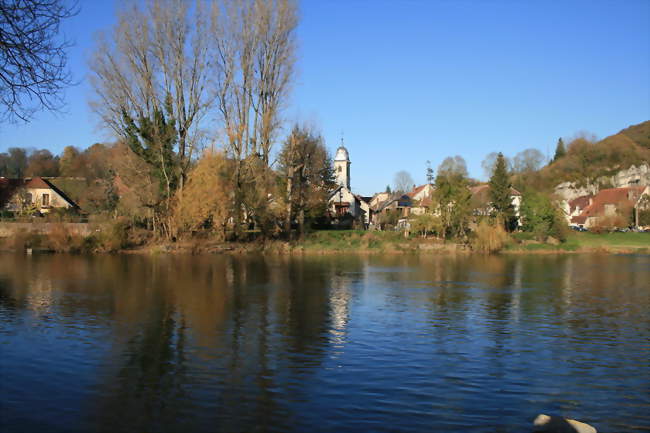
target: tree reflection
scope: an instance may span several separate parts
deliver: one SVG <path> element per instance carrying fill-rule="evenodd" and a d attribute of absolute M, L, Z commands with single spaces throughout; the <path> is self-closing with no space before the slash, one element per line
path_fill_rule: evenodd
<path fill-rule="evenodd" d="M 568 376 L 578 369 L 597 372 L 596 358 L 609 360 L 611 366 L 623 365 L 612 356 L 643 363 L 643 351 L 629 355 L 629 344 L 641 345 L 650 327 L 647 258 L 608 256 L 333 256 L 311 257 L 273 256 L 6 256 L 0 260 L 0 331 L 21 327 L 21 317 L 49 320 L 47 331 L 60 338 L 59 347 L 65 351 L 74 337 L 94 345 L 97 357 L 89 374 L 96 375 L 85 413 L 86 430 L 117 431 L 237 431 L 292 430 L 299 424 L 305 403 L 319 398 L 317 384 L 332 359 L 344 366 L 352 346 L 374 355 L 398 346 L 407 362 L 412 354 L 428 361 L 419 368 L 432 369 L 425 377 L 446 393 L 447 407 L 465 410 L 470 404 L 459 390 L 466 386 L 470 375 L 479 375 L 483 385 L 495 387 L 513 377 L 525 383 L 525 368 L 532 368 L 539 358 L 565 361 Z M 529 387 L 539 390 L 544 388 L 528 377 Z M 385 327 L 364 333 L 364 326 Z M 382 341 L 359 341 L 372 335 Z M 368 358 L 369 368 L 382 369 Z M 543 347 L 533 358 L 526 354 Z"/>

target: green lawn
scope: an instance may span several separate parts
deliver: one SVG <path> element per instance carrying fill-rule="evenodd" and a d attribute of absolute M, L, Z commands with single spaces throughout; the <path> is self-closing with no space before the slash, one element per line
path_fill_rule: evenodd
<path fill-rule="evenodd" d="M 300 244 L 306 249 L 311 250 L 339 250 L 379 250 L 388 246 L 397 247 L 406 241 L 401 233 L 392 231 L 373 231 L 373 232 L 361 230 L 320 230 L 306 234 L 304 241 Z"/>
<path fill-rule="evenodd" d="M 305 250 L 324 251 L 355 251 L 359 250 L 372 251 L 404 251 L 417 250 L 419 243 L 423 241 L 419 238 L 405 239 L 402 233 L 391 231 L 336 230 L 322 230 L 308 233 L 300 244 Z M 650 252 L 650 233 L 615 233 L 597 234 L 585 232 L 572 232 L 566 241 L 558 245 L 554 245 L 538 243 L 512 243 L 507 249 L 511 250 L 538 251 L 559 251 L 598 250 L 646 250 Z M 512 237 L 520 241 L 532 240 L 532 233 L 514 233 Z"/>
<path fill-rule="evenodd" d="M 614 248 L 650 248 L 650 233 L 637 233 L 633 232 L 625 233 L 611 233 L 597 234 L 585 232 L 579 233 L 572 233 L 569 238 L 568 242 L 574 241 L 578 243 L 580 247 L 593 248 L 605 247 Z"/>

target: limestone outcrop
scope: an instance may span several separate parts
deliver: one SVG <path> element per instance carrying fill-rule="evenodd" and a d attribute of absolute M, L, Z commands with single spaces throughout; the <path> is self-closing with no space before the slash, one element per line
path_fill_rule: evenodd
<path fill-rule="evenodd" d="M 560 199 L 569 201 L 582 196 L 589 195 L 595 195 L 600 189 L 603 184 L 610 188 L 618 188 L 641 185 L 650 185 L 650 164 L 643 164 L 638 166 L 632 166 L 625 170 L 621 170 L 612 176 L 604 176 L 593 181 L 583 185 L 579 185 L 575 182 L 565 182 L 558 184 L 555 188 L 555 193 Z"/>

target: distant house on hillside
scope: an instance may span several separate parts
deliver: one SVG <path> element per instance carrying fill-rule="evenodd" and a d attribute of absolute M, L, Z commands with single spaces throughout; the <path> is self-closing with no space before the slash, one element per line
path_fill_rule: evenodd
<path fill-rule="evenodd" d="M 73 208 L 78 208 L 78 205 L 62 191 L 47 179 L 39 177 L 31 177 L 33 178 L 17 179 L 0 178 L 0 208 L 13 212 L 17 212 L 30 207 L 43 214 L 50 212 L 51 209 L 60 208 L 66 209 Z"/>
<path fill-rule="evenodd" d="M 626 227 L 630 225 L 639 225 L 635 220 L 635 216 L 638 212 L 642 197 L 650 195 L 650 187 L 644 186 L 634 186 L 632 187 L 616 188 L 604 189 L 600 191 L 593 197 L 585 197 L 589 204 L 581 211 L 579 215 L 571 217 L 571 223 L 582 227 L 589 228 L 602 224 L 612 225 L 620 227 Z M 581 203 L 585 203 L 584 199 Z"/>

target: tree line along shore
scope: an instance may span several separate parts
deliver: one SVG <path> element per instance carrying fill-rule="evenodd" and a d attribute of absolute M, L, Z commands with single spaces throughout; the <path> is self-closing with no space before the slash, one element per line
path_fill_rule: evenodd
<path fill-rule="evenodd" d="M 165 245 L 225 245 L 219 249 L 246 249 L 245 245 L 299 245 L 303 250 L 320 249 L 343 242 L 351 249 L 404 249 L 403 245 L 417 245 L 417 250 L 457 249 L 489 253 L 507 250 L 581 249 L 571 240 L 588 238 L 570 231 L 554 189 L 559 181 L 588 186 L 614 172 L 650 161 L 650 121 L 635 125 L 601 141 L 587 134 L 558 140 L 554 157 L 548 161 L 540 151 L 526 148 L 510 159 L 498 151 L 488 154 L 483 165 L 489 182 L 480 201 L 471 191 L 481 183 L 469 177 L 464 159 L 458 155 L 445 158 L 435 171 L 428 161 L 420 161 L 432 193 L 418 202 L 419 212 L 411 214 L 399 209 L 400 197 L 410 197 L 411 176 L 402 170 L 396 174 L 394 184 L 381 193 L 399 204 L 395 208 L 377 206 L 373 220 L 346 211 L 341 199 L 338 208 L 331 195 L 338 188 L 336 167 L 322 136 L 314 126 L 299 122 L 286 131 L 283 115 L 295 78 L 298 14 L 295 2 L 199 1 L 194 3 L 154 0 L 145 4 L 131 4 L 119 10 L 115 27 L 100 33 L 89 61 L 93 93 L 91 107 L 101 125 L 116 138 L 112 143 L 97 143 L 83 150 L 68 145 L 59 156 L 45 149 L 31 150 L 13 147 L 0 154 L 0 216 L 5 226 L 28 223 L 3 238 L 6 249 L 27 248 L 60 251 L 115 251 Z M 619 228 L 650 226 L 650 212 L 647 201 L 636 207 L 619 206 L 589 230 L 602 234 Z M 512 189 L 519 191 L 521 199 L 513 203 Z M 342 229 L 374 229 L 361 234 Z M 52 192 L 35 194 L 26 186 L 33 188 Z M 634 233 L 629 239 L 643 238 L 643 233 Z M 86 224 L 80 233 L 73 223 Z"/>

